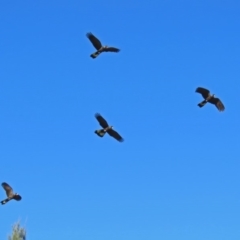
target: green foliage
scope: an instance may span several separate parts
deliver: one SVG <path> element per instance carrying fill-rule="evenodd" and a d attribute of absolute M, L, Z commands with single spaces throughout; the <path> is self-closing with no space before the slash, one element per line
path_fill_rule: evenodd
<path fill-rule="evenodd" d="M 18 222 L 14 224 L 12 228 L 12 231 L 11 236 L 8 237 L 8 240 L 26 240 L 26 232 L 25 228 L 24 228 L 20 226 L 20 222 Z"/>

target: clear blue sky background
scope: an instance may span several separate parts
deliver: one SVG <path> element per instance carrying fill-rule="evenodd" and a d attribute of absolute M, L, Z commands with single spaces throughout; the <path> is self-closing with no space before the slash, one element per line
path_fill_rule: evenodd
<path fill-rule="evenodd" d="M 0 147 L 0 180 L 8 182 L 23 198 L 21 202 L 12 201 L 0 208 L 0 239 L 6 239 L 13 223 L 20 218 L 27 227 L 29 240 L 81 240 L 240 240 L 240 192 L 239 188 L 240 148 L 239 100 L 240 84 L 240 36 L 239 32 L 240 16 L 240 2 L 210 0 L 197 1 L 121 0 L 109 1 L 44 0 L 40 1 L 1 1 L 0 6 Z M 93 131 L 100 128 L 94 117 L 95 112 L 101 113 L 126 140 L 122 144 L 107 136 L 102 139 L 96 136 Z M 222 114 L 210 103 L 200 110 L 197 105 L 203 98 L 194 91 L 199 86 L 208 88 L 221 98 L 227 109 Z M 105 44 L 121 48 L 121 53 L 106 53 L 93 60 L 89 56 L 95 50 L 84 34 L 91 31 Z M 5 198 L 5 192 L 0 190 L 1 199 Z"/>

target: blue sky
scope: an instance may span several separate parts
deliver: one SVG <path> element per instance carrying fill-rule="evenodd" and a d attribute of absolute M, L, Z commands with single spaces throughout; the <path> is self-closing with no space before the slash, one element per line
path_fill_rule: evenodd
<path fill-rule="evenodd" d="M 240 126 L 239 121 L 240 64 L 239 1 L 178 1 L 138 1 L 114 0 L 96 1 L 55 0 L 51 1 L 3 1 L 0 5 L 0 80 L 0 140 L 1 182 L 8 182 L 23 198 L 21 202 L 10 202 L 1 208 L 0 239 L 6 239 L 13 223 L 19 219 L 27 225 L 28 239 L 41 240 L 63 239 L 80 240 L 176 240 L 239 240 L 240 236 L 239 143 Z M 101 113 L 126 140 L 122 144 L 107 136 L 102 139 L 97 137 L 93 131 L 100 128 L 94 117 L 95 112 Z M 224 102 L 227 111 L 220 113 L 210 103 L 200 110 L 197 105 L 203 98 L 194 91 L 199 86 L 208 88 Z M 106 53 L 93 60 L 90 56 L 94 49 L 85 34 L 92 31 L 104 44 L 121 48 L 120 53 Z M 5 197 L 4 191 L 0 190 L 1 198 Z"/>

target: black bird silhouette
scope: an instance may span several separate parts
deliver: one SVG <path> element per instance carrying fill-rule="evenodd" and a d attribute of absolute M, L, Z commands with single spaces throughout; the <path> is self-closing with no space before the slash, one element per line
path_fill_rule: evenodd
<path fill-rule="evenodd" d="M 2 186 L 6 192 L 6 194 L 8 198 L 5 198 L 7 199 L 1 201 L 1 203 L 2 205 L 7 203 L 9 201 L 13 199 L 19 201 L 22 199 L 20 195 L 16 193 L 14 193 L 12 188 L 5 182 L 4 183 L 3 181 Z"/>
<path fill-rule="evenodd" d="M 118 52 L 121 50 L 119 49 L 114 47 L 102 46 L 102 45 L 99 39 L 98 39 L 91 33 L 87 33 L 87 36 L 89 40 L 90 40 L 93 45 L 97 50 L 96 52 L 90 55 L 92 58 L 96 58 L 100 53 L 105 52 Z"/>
<path fill-rule="evenodd" d="M 205 100 L 198 104 L 199 107 L 202 107 L 208 102 L 215 105 L 219 111 L 224 111 L 225 108 L 223 104 L 219 98 L 214 98 L 215 94 L 211 95 L 209 90 L 206 89 L 201 87 L 198 87 L 196 90 L 197 93 L 200 93 L 203 97 L 204 99 Z"/>
<path fill-rule="evenodd" d="M 100 125 L 103 129 L 97 130 L 95 132 L 99 137 L 103 137 L 105 134 L 106 133 L 107 133 L 112 137 L 119 141 L 119 142 L 123 142 L 124 140 L 117 132 L 113 130 L 113 126 L 109 126 L 109 124 L 107 122 L 100 114 L 96 113 L 95 116 L 98 121 Z"/>

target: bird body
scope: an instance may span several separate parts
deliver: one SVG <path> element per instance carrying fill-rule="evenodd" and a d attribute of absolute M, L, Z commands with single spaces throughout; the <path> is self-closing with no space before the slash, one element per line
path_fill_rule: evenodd
<path fill-rule="evenodd" d="M 107 131 L 108 132 L 111 128 L 112 130 L 113 126 L 108 126 L 108 127 L 101 129 L 95 131 L 95 132 L 98 136 L 103 137 Z"/>
<path fill-rule="evenodd" d="M 2 205 L 7 203 L 9 201 L 13 199 L 19 201 L 22 199 L 20 195 L 16 193 L 14 193 L 12 188 L 5 182 L 4 183 L 3 181 L 2 186 L 4 189 L 6 193 L 7 197 L 7 198 L 1 201 L 1 203 Z"/>
<path fill-rule="evenodd" d="M 100 40 L 95 37 L 92 33 L 88 33 L 87 36 L 88 38 L 96 49 L 97 51 L 93 53 L 90 55 L 93 59 L 97 57 L 97 56 L 103 52 L 119 52 L 120 50 L 120 49 L 113 47 L 103 46 L 100 41 Z"/>
<path fill-rule="evenodd" d="M 215 94 L 211 95 L 209 94 L 206 99 L 202 101 L 202 102 L 198 104 L 199 107 L 203 107 L 208 101 L 211 101 L 209 100 L 213 98 Z"/>
<path fill-rule="evenodd" d="M 103 129 L 97 130 L 95 130 L 95 133 L 100 137 L 102 137 L 107 133 L 114 138 L 120 142 L 123 142 L 124 140 L 119 134 L 119 133 L 114 130 L 113 131 L 113 126 L 109 126 L 107 122 L 100 114 L 96 113 L 95 116 L 99 123 L 102 128 Z"/>
<path fill-rule="evenodd" d="M 209 90 L 206 89 L 201 87 L 198 87 L 196 90 L 196 92 L 201 94 L 203 96 L 204 100 L 198 104 L 199 107 L 203 107 L 205 104 L 209 102 L 210 103 L 215 105 L 219 111 L 224 111 L 225 108 L 223 104 L 219 98 L 215 98 L 215 94 L 211 95 Z"/>

